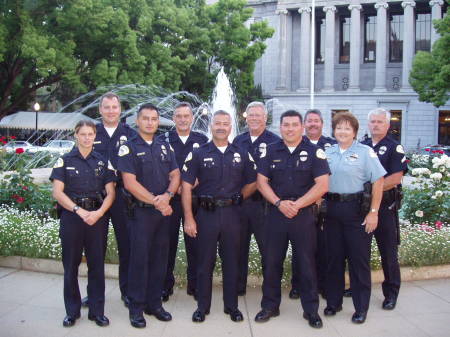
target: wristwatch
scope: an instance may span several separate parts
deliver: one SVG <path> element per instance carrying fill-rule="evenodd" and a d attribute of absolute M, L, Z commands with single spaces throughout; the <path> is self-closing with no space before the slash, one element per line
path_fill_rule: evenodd
<path fill-rule="evenodd" d="M 278 199 L 274 204 L 278 209 L 279 205 L 280 207 L 281 199 Z"/>
<path fill-rule="evenodd" d="M 379 211 L 378 210 L 374 208 L 373 207 L 370 211 L 371 213 L 375 213 Z"/>
<path fill-rule="evenodd" d="M 75 214 L 77 211 L 78 210 L 81 208 L 77 205 L 75 205 L 72 210 Z"/>
<path fill-rule="evenodd" d="M 174 197 L 174 193 L 168 190 L 165 192 L 168 193 L 171 198 Z"/>

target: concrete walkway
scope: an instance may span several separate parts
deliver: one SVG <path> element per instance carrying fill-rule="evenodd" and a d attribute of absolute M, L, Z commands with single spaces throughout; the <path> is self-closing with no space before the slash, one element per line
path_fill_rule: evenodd
<path fill-rule="evenodd" d="M 203 324 L 195 324 L 191 322 L 191 315 L 197 306 L 192 298 L 186 295 L 185 289 L 178 289 L 164 307 L 175 317 L 170 323 L 159 322 L 153 317 L 146 316 L 147 328 L 138 330 L 130 326 L 128 319 L 128 312 L 120 300 L 117 280 L 106 279 L 106 293 L 107 301 L 105 311 L 111 322 L 110 327 L 100 328 L 87 319 L 87 309 L 82 309 L 82 316 L 73 328 L 62 328 L 62 320 L 65 314 L 62 297 L 63 277 L 59 275 L 30 272 L 7 268 L 0 268 L 0 337 L 58 337 L 62 336 L 93 337 L 163 336 L 168 337 L 219 337 L 224 336 L 247 337 L 288 337 L 292 336 L 361 337 L 369 336 L 410 337 L 419 336 L 446 337 L 450 336 L 450 280 L 446 279 L 439 280 L 407 282 L 402 285 L 398 305 L 394 311 L 388 312 L 381 309 L 382 297 L 380 285 L 374 285 L 370 312 L 365 324 L 358 326 L 350 322 L 353 306 L 350 299 L 345 299 L 343 311 L 332 318 L 323 317 L 324 327 L 319 330 L 311 329 L 302 317 L 299 302 L 290 300 L 284 289 L 280 316 L 264 324 L 255 323 L 253 319 L 258 310 L 261 297 L 260 289 L 249 288 L 246 296 L 239 299 L 240 308 L 244 314 L 246 320 L 241 323 L 234 323 L 223 313 L 222 292 L 220 287 L 214 287 L 212 311 Z M 86 279 L 80 277 L 80 288 L 85 291 Z M 326 303 L 321 299 L 320 311 L 321 314 Z"/>

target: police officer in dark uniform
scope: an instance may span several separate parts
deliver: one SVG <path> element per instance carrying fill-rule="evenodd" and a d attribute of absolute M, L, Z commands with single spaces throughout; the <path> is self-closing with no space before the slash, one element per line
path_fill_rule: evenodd
<path fill-rule="evenodd" d="M 323 118 L 320 110 L 316 109 L 311 109 L 306 111 L 304 122 L 305 130 L 306 135 L 311 142 L 323 150 L 324 150 L 336 143 L 336 140 L 330 137 L 327 137 L 322 134 L 323 128 Z M 319 293 L 324 294 L 326 270 L 326 248 L 325 237 L 322 224 L 323 224 L 323 212 L 318 211 L 317 238 L 317 243 L 316 264 L 318 287 Z M 300 298 L 299 286 L 300 280 L 299 274 L 296 265 L 297 265 L 294 255 L 292 258 L 292 278 L 291 280 L 292 288 L 288 295 L 292 299 L 296 299 Z"/>
<path fill-rule="evenodd" d="M 139 134 L 120 147 L 119 152 L 118 169 L 122 175 L 125 188 L 133 197 L 133 215 L 129 218 L 130 252 L 129 281 L 128 294 L 130 301 L 129 308 L 130 324 L 138 329 L 146 326 L 146 321 L 142 314 L 154 315 L 160 321 L 170 321 L 173 317 L 162 307 L 161 296 L 167 265 L 169 241 L 169 216 L 173 213 L 169 201 L 178 190 L 180 182 L 180 173 L 177 166 L 174 153 L 169 144 L 155 137 L 159 122 L 159 113 L 157 107 L 152 104 L 144 104 L 139 109 L 136 121 Z"/>
<path fill-rule="evenodd" d="M 249 251 L 250 243 L 252 234 L 254 234 L 261 257 L 261 263 L 263 266 L 263 253 L 264 241 L 263 241 L 265 217 L 264 211 L 265 209 L 265 202 L 260 192 L 256 190 L 250 197 L 243 202 L 241 213 L 241 226 L 242 232 L 241 237 L 240 260 L 240 267 L 238 290 L 238 295 L 245 295 L 247 282 Z M 266 129 L 267 113 L 265 106 L 262 102 L 251 102 L 246 109 L 246 119 L 248 130 L 235 138 L 233 144 L 244 149 L 250 153 L 258 165 L 259 158 L 265 158 L 268 144 L 272 143 L 280 139 L 277 135 Z"/>
<path fill-rule="evenodd" d="M 329 170 L 324 151 L 311 143 L 303 134 L 302 116 L 297 111 L 289 110 L 280 115 L 280 132 L 283 139 L 268 146 L 266 157 L 259 161 L 257 184 L 259 190 L 270 204 L 266 229 L 265 265 L 263 287 L 262 309 L 255 317 L 255 322 L 266 322 L 272 317 L 279 315 L 279 306 L 281 302 L 281 278 L 285 256 L 290 241 L 293 253 L 296 259 L 300 278 L 301 303 L 304 311 L 303 317 L 308 320 L 310 326 L 316 328 L 322 328 L 322 321 L 318 313 L 319 300 L 318 296 L 315 259 L 316 247 L 316 228 L 312 205 L 327 191 Z"/>
<path fill-rule="evenodd" d="M 401 281 L 399 264 L 398 259 L 398 247 L 400 235 L 399 231 L 398 212 L 400 202 L 402 175 L 408 171 L 404 149 L 396 140 L 387 135 L 390 125 L 390 112 L 382 108 L 378 108 L 369 112 L 368 119 L 368 126 L 370 131 L 371 137 L 361 142 L 373 148 L 384 168 L 387 172 L 384 178 L 383 192 L 383 196 L 379 212 L 379 222 L 374 234 L 380 252 L 383 270 L 385 279 L 382 284 L 383 294 L 385 298 L 381 307 L 386 310 L 391 310 L 395 309 Z"/>
<path fill-rule="evenodd" d="M 384 176 L 386 172 L 372 149 L 356 141 L 359 125 L 358 121 L 352 114 L 343 112 L 335 115 L 332 122 L 334 135 L 339 143 L 328 148 L 326 152 L 331 172 L 329 191 L 326 196 L 327 206 L 327 212 L 324 226 L 327 246 L 327 261 L 326 292 L 327 306 L 324 310 L 325 316 L 332 316 L 342 309 L 344 287 L 345 283 L 345 260 L 348 259 L 352 298 L 355 309 L 352 319 L 352 323 L 361 324 L 365 322 L 370 302 L 371 288 L 371 275 L 370 262 L 372 234 L 378 223 L 378 213 L 381 200 Z"/>
<path fill-rule="evenodd" d="M 117 170 L 118 151 L 119 147 L 125 143 L 129 138 L 136 135 L 136 131 L 126 124 L 120 122 L 121 108 L 120 98 L 112 92 L 108 92 L 100 97 L 99 110 L 102 117 L 102 122 L 97 125 L 97 134 L 94 143 L 94 150 L 104 156 L 111 168 Z M 123 184 L 120 174 L 116 186 L 116 197 L 113 205 L 107 214 L 108 222 L 105 231 L 106 236 L 108 232 L 109 219 L 111 219 L 115 234 L 117 244 L 119 260 L 119 284 L 121 295 L 121 299 L 127 307 L 129 302 L 127 295 L 128 272 L 129 262 L 129 251 L 130 247 L 129 238 L 127 227 L 126 208 L 122 192 Z M 83 305 L 87 305 L 88 296 L 83 299 Z"/>
<path fill-rule="evenodd" d="M 77 147 L 57 160 L 49 179 L 53 181 L 53 195 L 58 203 L 58 212 L 60 216 L 60 233 L 64 271 L 64 299 L 67 316 L 63 319 L 63 326 L 68 327 L 73 326 L 80 316 L 81 300 L 77 276 L 84 248 L 88 269 L 88 281 L 89 311 L 88 318 L 100 326 L 107 326 L 110 322 L 104 314 L 105 292 L 104 253 L 105 238 L 104 231 L 107 221 L 105 214 L 113 203 L 115 192 L 114 182 L 116 177 L 113 171 L 108 169 L 106 159 L 101 155 L 93 150 L 93 144 L 96 134 L 96 128 L 94 123 L 89 121 L 79 121 L 75 128 L 75 137 L 77 141 Z"/>
<path fill-rule="evenodd" d="M 175 124 L 175 130 L 169 131 L 159 137 L 170 144 L 174 151 L 178 167 L 182 167 L 187 156 L 192 151 L 208 141 L 208 137 L 199 132 L 190 130 L 193 122 L 193 113 L 191 104 L 187 102 L 180 102 L 175 107 L 173 115 L 173 120 Z M 177 252 L 180 226 L 183 219 L 183 212 L 181 202 L 181 187 L 170 202 L 174 213 L 170 217 L 170 235 L 168 263 L 162 299 L 166 302 L 173 293 L 173 289 L 175 282 L 174 274 L 173 274 Z M 196 275 L 196 253 L 195 246 L 196 240 L 184 233 L 184 238 L 187 260 L 187 295 L 195 295 Z"/>
<path fill-rule="evenodd" d="M 238 301 L 237 288 L 239 269 L 240 223 L 239 206 L 245 198 L 249 197 L 256 189 L 256 177 L 255 164 L 248 152 L 228 142 L 228 137 L 232 129 L 231 116 L 223 110 L 219 110 L 214 113 L 211 122 L 212 141 L 205 144 L 188 156 L 182 168 L 182 200 L 185 218 L 184 229 L 186 233 L 192 237 L 197 237 L 197 246 L 199 253 L 197 257 L 197 297 L 198 307 L 191 318 L 195 322 L 203 322 L 210 310 L 212 291 L 212 278 L 216 259 L 217 243 L 219 241 L 219 252 L 222 262 L 224 312 L 230 316 L 231 320 L 238 322 L 243 320 L 243 316 L 238 307 Z M 194 220 L 191 197 L 196 181 L 198 181 L 197 192 L 200 206 Z"/>

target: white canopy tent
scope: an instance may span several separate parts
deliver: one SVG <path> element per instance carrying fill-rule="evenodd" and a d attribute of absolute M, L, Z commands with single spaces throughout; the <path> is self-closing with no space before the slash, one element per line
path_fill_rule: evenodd
<path fill-rule="evenodd" d="M 77 123 L 81 120 L 90 120 L 95 122 L 95 120 L 81 113 L 64 113 L 42 112 L 38 112 L 38 130 L 57 130 L 72 131 Z M 5 117 L 0 121 L 0 128 L 29 129 L 35 130 L 36 126 L 36 113 L 28 111 L 21 111 Z"/>

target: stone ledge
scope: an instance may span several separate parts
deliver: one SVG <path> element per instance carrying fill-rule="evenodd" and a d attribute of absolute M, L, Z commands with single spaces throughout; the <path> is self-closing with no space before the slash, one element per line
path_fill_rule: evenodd
<path fill-rule="evenodd" d="M 61 261 L 46 259 L 31 258 L 16 256 L 0 256 L 0 267 L 6 267 L 30 271 L 58 274 L 63 274 L 63 267 Z M 436 279 L 450 278 L 450 264 L 444 265 L 417 267 L 401 267 L 401 275 L 402 281 L 412 281 Z M 106 278 L 118 279 L 118 264 L 105 264 L 105 274 Z M 382 270 L 372 271 L 372 283 L 381 283 L 384 279 Z M 258 286 L 262 284 L 262 277 L 248 275 L 248 286 Z M 82 262 L 79 269 L 79 275 L 87 277 L 87 266 L 85 262 Z M 222 280 L 221 276 L 214 276 L 214 283 L 219 284 Z M 348 275 L 346 272 L 346 281 L 348 284 Z"/>

